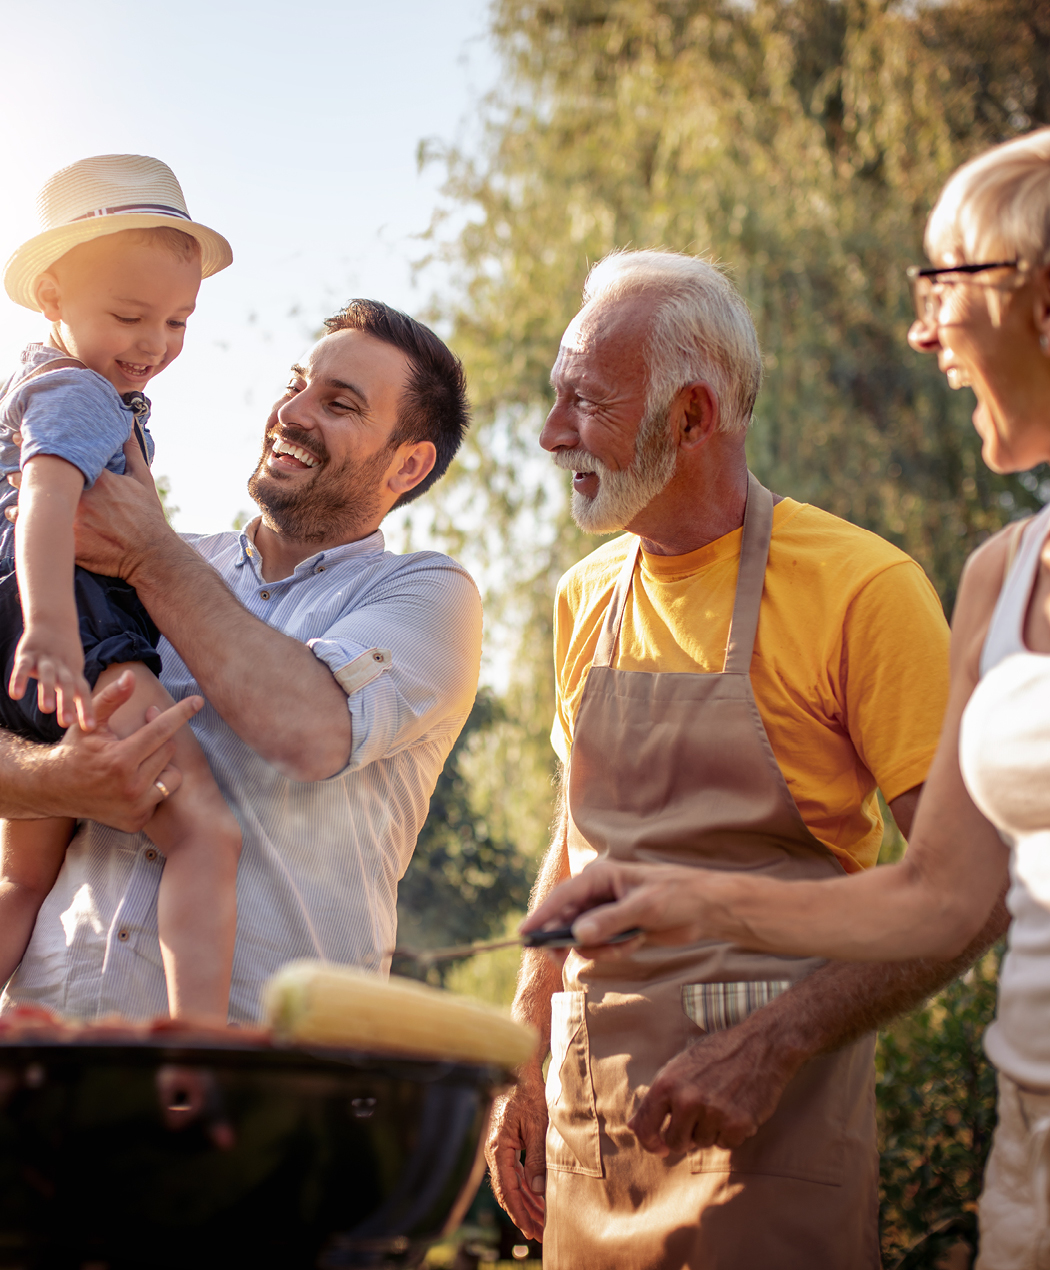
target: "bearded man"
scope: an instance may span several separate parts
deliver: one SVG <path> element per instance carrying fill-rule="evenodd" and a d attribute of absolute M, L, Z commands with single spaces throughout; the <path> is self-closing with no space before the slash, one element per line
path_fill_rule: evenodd
<path fill-rule="evenodd" d="M 481 609 L 477 588 L 462 566 L 439 553 L 390 554 L 378 525 L 389 510 L 423 494 L 447 469 L 469 421 L 460 361 L 427 328 L 385 305 L 358 299 L 326 322 L 328 332 L 297 366 L 266 424 L 262 455 L 248 487 L 262 514 L 242 531 L 180 538 L 166 524 L 148 472 L 128 448 L 133 480 L 103 477 L 81 501 L 77 559 L 90 569 L 130 580 L 161 631 L 162 682 L 176 701 L 170 726 L 156 719 L 140 743 L 69 733 L 52 751 L 0 736 L 0 815 L 103 815 L 119 829 L 86 820 L 79 828 L 3 1004 L 34 1002 L 86 1021 L 114 1013 L 135 1019 L 167 1013 L 156 921 L 156 897 L 163 861 L 143 834 L 128 833 L 177 782 L 163 740 L 203 696 L 193 728 L 243 832 L 230 1019 L 239 1023 L 258 1019 L 260 985 L 284 962 L 307 955 L 384 971 L 395 940 L 397 883 L 407 867 L 439 773 L 474 700 L 480 659 Z M 114 789 L 88 794 L 91 773 L 105 785 L 108 758 Z M 143 788 L 143 772 L 153 781 L 152 800 Z M 62 784 L 44 782 L 48 772 L 63 774 Z"/>
<path fill-rule="evenodd" d="M 803 503 L 770 494 L 747 470 L 745 440 L 760 379 L 760 349 L 747 306 L 719 270 L 693 257 L 646 251 L 618 253 L 594 267 L 551 374 L 556 398 L 540 439 L 558 466 L 573 471 L 572 512 L 581 529 L 618 536 L 570 569 L 558 587 L 555 614 L 556 709 L 552 740 L 563 766 L 562 803 L 534 899 L 537 904 L 594 857 L 764 871 L 787 878 L 832 876 L 874 866 L 881 840 L 880 788 L 905 836 L 937 741 L 948 686 L 948 632 L 936 595 L 916 562 L 875 536 Z M 544 1044 L 495 1113 L 487 1154 L 499 1199 L 527 1236 L 544 1240 L 544 1270 L 876 1270 L 879 1259 L 872 1029 L 947 981 L 1003 928 L 1001 907 L 966 957 L 950 967 L 914 963 L 874 966 L 766 956 L 711 942 L 673 949 L 629 943 L 618 959 L 592 960 L 583 949 L 569 953 L 561 973 L 538 951 L 524 955 L 514 1012 L 540 1030 Z M 552 903 L 530 925 L 556 917 Z M 549 1049 L 546 1091 L 540 1071 Z"/>

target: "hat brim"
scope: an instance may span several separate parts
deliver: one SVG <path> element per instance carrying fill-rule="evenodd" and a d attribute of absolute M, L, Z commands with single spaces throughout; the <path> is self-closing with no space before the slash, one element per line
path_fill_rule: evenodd
<path fill-rule="evenodd" d="M 216 232 L 195 222 L 157 213 L 133 212 L 96 217 L 52 228 L 22 244 L 9 259 L 4 269 L 4 285 L 8 295 L 14 302 L 35 311 L 40 311 L 34 295 L 37 280 L 52 265 L 76 245 L 125 230 L 164 227 L 177 229 L 195 238 L 201 245 L 202 277 L 206 278 L 224 269 L 232 262 L 233 254 L 228 241 Z"/>

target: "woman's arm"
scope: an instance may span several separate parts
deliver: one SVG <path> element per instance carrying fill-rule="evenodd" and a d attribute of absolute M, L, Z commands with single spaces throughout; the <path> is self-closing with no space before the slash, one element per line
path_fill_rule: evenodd
<path fill-rule="evenodd" d="M 1008 848 L 970 799 L 959 770 L 958 738 L 961 716 L 976 683 L 980 651 L 1003 576 L 1007 548 L 1001 534 L 974 555 L 964 571 L 953 628 L 951 691 L 939 747 L 928 775 L 907 854 L 900 864 L 825 882 L 781 882 L 745 873 L 598 861 L 561 886 L 523 923 L 522 930 L 572 923 L 577 937 L 594 947 L 618 932 L 639 927 L 651 943 L 682 943 L 717 937 L 751 949 L 852 960 L 904 960 L 916 957 L 951 957 L 961 952 L 985 922 L 1007 879 Z M 628 955 L 632 944 L 599 950 L 604 956 Z"/>
<path fill-rule="evenodd" d="M 24 696 L 31 678 L 37 680 L 40 708 L 47 712 L 57 710 L 58 723 L 66 728 L 78 719 L 88 729 L 94 726 L 91 691 L 83 675 L 84 660 L 74 595 L 74 519 L 85 480 L 78 467 L 60 457 L 40 454 L 27 461 L 20 481 L 19 512 L 16 535 L 16 567 L 25 628 L 17 649 L 9 688 L 10 696 L 16 700 Z"/>

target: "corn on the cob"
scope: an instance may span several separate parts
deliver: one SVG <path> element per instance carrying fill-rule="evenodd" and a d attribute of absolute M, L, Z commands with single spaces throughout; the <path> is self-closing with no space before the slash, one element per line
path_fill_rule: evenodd
<path fill-rule="evenodd" d="M 263 1002 L 267 1019 L 279 1037 L 305 1043 L 434 1058 L 498 1064 L 511 1070 L 532 1055 L 538 1041 L 534 1031 L 511 1020 L 504 1012 L 480 1002 L 402 978 L 384 979 L 377 975 L 317 961 L 301 960 L 282 967 L 263 987 Z"/>

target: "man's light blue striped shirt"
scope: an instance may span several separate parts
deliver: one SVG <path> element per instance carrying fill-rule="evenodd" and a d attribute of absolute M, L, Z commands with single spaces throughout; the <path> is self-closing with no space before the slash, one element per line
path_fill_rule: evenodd
<path fill-rule="evenodd" d="M 258 1018 L 260 984 L 284 962 L 305 955 L 382 971 L 395 942 L 397 883 L 407 867 L 439 773 L 474 701 L 480 661 L 481 605 L 475 584 L 460 564 L 435 552 L 396 555 L 386 551 L 379 531 L 368 538 L 316 554 L 281 581 L 265 582 L 249 532 L 188 538 L 249 611 L 268 625 L 308 644 L 346 690 L 354 729 L 349 766 L 328 780 L 304 784 L 286 778 L 250 749 L 207 704 L 191 724 L 244 834 L 238 881 L 238 930 L 231 996 L 231 1020 L 249 1022 Z M 147 839 L 84 821 L 70 846 L 58 881 L 41 908 L 30 945 L 1 1003 L 37 1002 L 66 1016 L 91 1020 L 115 1013 L 134 1019 L 166 1014 L 166 994 L 156 926 L 156 898 L 163 862 Z M 161 641 L 162 682 L 176 700 L 201 690 L 168 641 Z"/>

